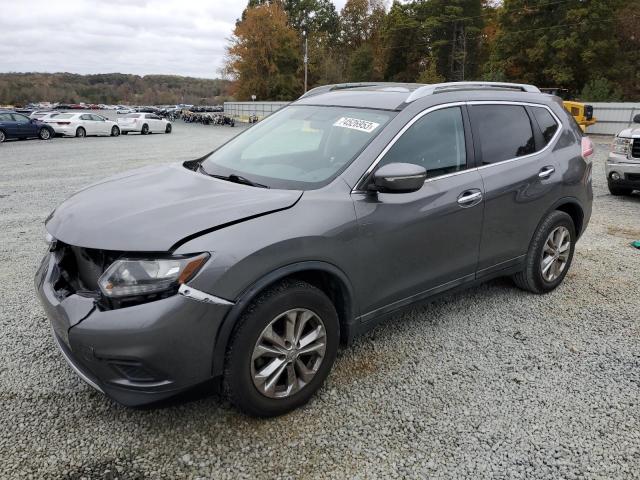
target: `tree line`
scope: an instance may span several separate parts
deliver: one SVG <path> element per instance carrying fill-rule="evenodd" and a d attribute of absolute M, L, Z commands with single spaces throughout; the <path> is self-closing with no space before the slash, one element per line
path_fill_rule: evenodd
<path fill-rule="evenodd" d="M 206 79 L 166 75 L 149 75 L 143 76 L 114 73 L 108 74 L 82 75 L 66 73 L 0 73 L 0 104 L 23 105 L 30 102 L 47 101 L 73 104 L 77 103 L 143 105 L 200 104 L 209 105 L 222 103 L 230 98 L 229 81 L 220 79 Z"/>
<path fill-rule="evenodd" d="M 292 100 L 303 92 L 303 47 L 305 35 L 308 41 L 308 87 L 330 83 L 369 81 L 388 81 L 429 83 L 466 80 L 512 81 L 568 89 L 574 97 L 592 101 L 640 100 L 640 0 L 432 0 L 394 1 L 388 9 L 383 0 L 348 0 L 339 13 L 330 0 L 251 0 L 237 23 L 228 48 L 223 72 L 233 80 L 232 94 L 240 100 L 249 100 L 253 94 L 260 100 Z"/>

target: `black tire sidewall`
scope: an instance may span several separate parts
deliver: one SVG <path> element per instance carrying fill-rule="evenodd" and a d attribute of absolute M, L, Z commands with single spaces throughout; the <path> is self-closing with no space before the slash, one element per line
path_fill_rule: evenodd
<path fill-rule="evenodd" d="M 306 403 L 320 387 L 328 375 L 336 358 L 339 342 L 339 323 L 336 311 L 330 300 L 320 290 L 300 282 L 286 288 L 262 296 L 263 300 L 253 304 L 241 318 L 227 356 L 225 371 L 225 388 L 232 402 L 244 412 L 254 416 L 267 417 L 281 415 Z M 295 308 L 306 308 L 316 313 L 323 321 L 326 333 L 326 348 L 323 363 L 313 379 L 303 389 L 292 396 L 280 399 L 269 398 L 260 393 L 253 384 L 250 359 L 259 336 L 268 323 L 280 314 Z"/>
<path fill-rule="evenodd" d="M 6 141 L 6 133 L 4 131 L 0 131 L 0 134 L 1 132 L 2 136 L 0 136 L 0 143 L 4 143 L 2 142 Z"/>
<path fill-rule="evenodd" d="M 149 129 L 148 125 L 144 124 L 141 130 L 141 134 L 144 135 L 148 134 L 149 133 Z"/>
<path fill-rule="evenodd" d="M 120 131 L 118 127 L 117 126 L 113 126 L 111 130 L 111 135 L 114 136 L 118 136 L 120 135 Z"/>
<path fill-rule="evenodd" d="M 76 137 L 82 138 L 86 137 L 86 130 L 82 127 L 78 127 L 78 128 L 76 131 Z M 79 133 L 81 132 L 85 132 L 83 134 Z"/>
<path fill-rule="evenodd" d="M 165 133 L 170 134 L 172 131 L 172 126 L 169 124 L 166 126 Z"/>
<path fill-rule="evenodd" d="M 534 249 L 531 253 L 533 254 L 533 279 L 537 287 L 543 292 L 548 292 L 553 290 L 560 285 L 571 267 L 577 238 L 575 228 L 573 221 L 569 215 L 563 212 L 555 211 L 547 218 L 538 232 L 534 244 Z M 569 230 L 571 239 L 570 252 L 567 264 L 563 271 L 558 278 L 551 282 L 544 279 L 541 264 L 544 246 L 549 235 L 553 230 L 560 226 L 564 226 Z"/>

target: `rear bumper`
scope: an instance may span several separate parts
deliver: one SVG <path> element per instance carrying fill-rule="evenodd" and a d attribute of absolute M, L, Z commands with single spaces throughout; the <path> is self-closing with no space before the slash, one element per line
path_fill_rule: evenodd
<path fill-rule="evenodd" d="M 61 300 L 54 288 L 59 270 L 51 254 L 45 257 L 35 277 L 36 289 L 40 300 L 52 325 L 55 341 L 69 365 L 85 382 L 123 405 L 134 406 L 151 403 L 168 398 L 212 378 L 213 364 L 213 348 L 218 329 L 231 306 L 202 301 L 178 295 L 140 305 L 113 310 L 100 310 L 94 299 L 73 294 Z"/>
<path fill-rule="evenodd" d="M 75 136 L 76 134 L 76 127 L 71 125 L 67 126 L 63 126 L 54 124 L 49 124 L 49 125 L 57 135 L 70 136 Z"/>
<path fill-rule="evenodd" d="M 135 124 L 125 124 L 119 123 L 117 124 L 121 132 L 138 132 L 141 130 L 141 126 L 139 127 Z"/>

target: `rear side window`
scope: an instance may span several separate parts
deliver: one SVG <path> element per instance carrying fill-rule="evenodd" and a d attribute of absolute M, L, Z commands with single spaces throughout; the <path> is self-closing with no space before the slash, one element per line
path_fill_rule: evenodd
<path fill-rule="evenodd" d="M 538 107 L 532 107 L 533 113 L 542 133 L 544 140 L 545 147 L 551 140 L 557 131 L 559 126 L 555 119 L 551 114 L 546 108 Z"/>
<path fill-rule="evenodd" d="M 434 111 L 417 120 L 398 140 L 389 150 L 380 162 L 380 166 L 393 162 L 411 163 L 422 166 L 426 169 L 429 178 L 466 169 L 466 155 L 464 126 L 461 108 L 453 107 Z"/>
<path fill-rule="evenodd" d="M 535 152 L 535 144 L 533 131 L 530 118 L 523 106 L 515 105 L 473 105 L 470 109 L 473 121 L 480 138 L 483 164 L 491 164 L 530 154 Z"/>
<path fill-rule="evenodd" d="M 12 119 L 11 115 L 7 113 L 0 113 L 0 121 L 10 122 Z"/>

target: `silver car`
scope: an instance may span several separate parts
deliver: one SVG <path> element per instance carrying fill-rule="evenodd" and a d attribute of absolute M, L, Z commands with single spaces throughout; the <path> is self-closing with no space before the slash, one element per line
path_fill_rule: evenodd
<path fill-rule="evenodd" d="M 629 195 L 635 190 L 640 190 L 640 126 L 625 129 L 617 134 L 613 142 L 606 164 L 605 169 L 609 190 L 612 195 Z M 634 123 L 640 124 L 640 113 L 634 117 Z"/>

